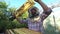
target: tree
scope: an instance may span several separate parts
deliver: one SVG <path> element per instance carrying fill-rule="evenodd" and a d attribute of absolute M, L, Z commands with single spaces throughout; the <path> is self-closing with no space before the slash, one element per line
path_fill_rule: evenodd
<path fill-rule="evenodd" d="M 8 20 L 6 13 L 7 11 L 7 7 L 8 5 L 4 2 L 0 2 L 0 32 L 6 31 L 5 30 L 6 28 L 9 21 L 8 22 L 9 18 Z M 6 26 L 6 27 L 5 28 L 5 26 Z"/>
<path fill-rule="evenodd" d="M 11 8 L 9 9 L 8 10 L 8 5 L 4 2 L 0 2 L 0 32 L 4 32 L 5 30 L 10 28 L 14 28 L 13 24 L 15 24 L 13 21 L 9 20 L 9 16 L 10 17 L 12 12 L 16 10 Z"/>
<path fill-rule="evenodd" d="M 26 27 L 26 24 L 21 24 L 14 19 L 12 22 L 9 18 L 11 18 L 9 17 L 13 15 L 12 14 L 15 10 L 16 12 L 16 8 L 8 8 L 8 5 L 4 2 L 0 2 L 0 33 L 5 31 L 7 29 L 18 28 L 22 27 Z M 25 13 L 25 15 L 21 16 L 25 18 L 24 16 L 26 15 Z"/>

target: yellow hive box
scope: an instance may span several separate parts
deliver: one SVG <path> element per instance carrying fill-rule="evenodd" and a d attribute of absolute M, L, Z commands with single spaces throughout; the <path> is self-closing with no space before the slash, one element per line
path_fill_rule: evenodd
<path fill-rule="evenodd" d="M 15 13 L 15 16 L 18 17 L 22 15 L 24 13 L 35 4 L 34 1 L 35 0 L 29 0 L 21 6 Z"/>

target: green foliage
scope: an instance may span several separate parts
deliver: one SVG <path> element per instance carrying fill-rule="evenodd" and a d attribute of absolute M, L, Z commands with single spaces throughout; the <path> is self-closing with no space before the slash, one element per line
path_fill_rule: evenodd
<path fill-rule="evenodd" d="M 46 23 L 45 34 L 60 34 L 60 31 L 55 27 L 57 26 L 52 26 L 51 23 L 50 17 L 51 19 L 50 15 L 46 20 Z"/>
<path fill-rule="evenodd" d="M 15 28 L 25 27 L 26 25 L 25 24 L 21 24 L 15 20 L 13 21 L 9 20 L 10 15 L 11 17 L 11 13 L 12 13 L 17 9 L 15 8 L 8 8 L 8 5 L 4 2 L 0 2 L 0 30 L 3 30 Z"/>
<path fill-rule="evenodd" d="M 8 11 L 13 13 L 14 12 L 16 11 L 16 8 L 9 8 Z"/>
<path fill-rule="evenodd" d="M 20 17 L 25 18 L 29 17 L 28 16 L 28 12 L 27 11 Z"/>
<path fill-rule="evenodd" d="M 7 26 L 9 21 L 8 20 L 7 15 L 6 17 L 6 13 L 7 9 L 6 11 L 7 7 L 7 6 L 5 2 L 0 2 L 0 31 L 2 29 L 6 29 Z"/>
<path fill-rule="evenodd" d="M 18 28 L 27 27 L 27 24 L 23 23 L 25 24 L 21 24 L 15 19 L 16 20 L 12 21 L 14 23 L 11 24 L 13 28 Z"/>
<path fill-rule="evenodd" d="M 8 4 L 7 6 L 6 2 L 0 2 L 0 8 L 7 8 Z"/>

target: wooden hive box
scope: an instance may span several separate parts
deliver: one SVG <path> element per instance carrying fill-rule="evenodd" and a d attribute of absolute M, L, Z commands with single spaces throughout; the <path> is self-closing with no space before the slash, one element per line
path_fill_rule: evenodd
<path fill-rule="evenodd" d="M 14 29 L 6 31 L 9 32 L 6 34 L 41 34 L 41 32 L 37 32 L 32 30 L 30 30 L 26 28 L 17 28 L 19 29 Z"/>

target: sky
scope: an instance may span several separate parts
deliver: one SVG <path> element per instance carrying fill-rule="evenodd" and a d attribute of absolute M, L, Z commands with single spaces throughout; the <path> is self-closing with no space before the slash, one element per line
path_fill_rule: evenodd
<path fill-rule="evenodd" d="M 18 8 L 24 4 L 27 0 L 4 0 L 7 4 L 9 4 L 9 7 L 15 7 Z M 60 0 L 57 1 L 57 0 L 42 0 L 46 5 L 50 6 L 53 5 L 55 3 L 56 4 L 56 3 L 59 3 Z M 35 6 L 38 7 L 38 8 L 41 7 L 38 3 L 35 2 Z M 38 6 L 39 6 L 39 7 Z"/>

